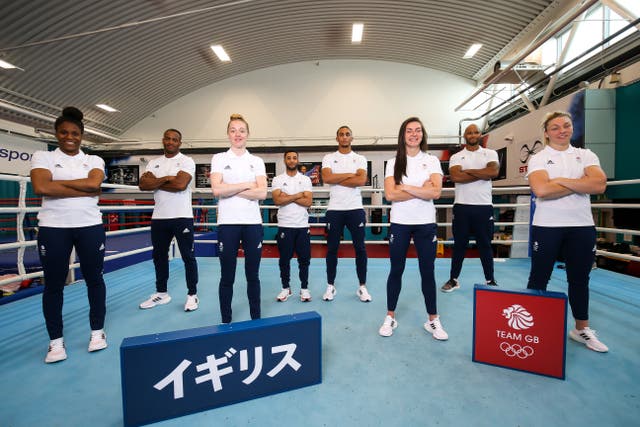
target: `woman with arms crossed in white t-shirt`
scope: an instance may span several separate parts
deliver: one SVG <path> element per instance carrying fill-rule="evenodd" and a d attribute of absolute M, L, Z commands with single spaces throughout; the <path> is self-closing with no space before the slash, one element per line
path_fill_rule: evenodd
<path fill-rule="evenodd" d="M 249 135 L 249 125 L 240 114 L 232 114 L 228 124 L 227 133 L 231 146 L 228 151 L 213 155 L 211 166 L 211 186 L 214 196 L 218 198 L 218 236 L 219 258 L 221 265 L 221 277 L 219 285 L 219 295 L 222 323 L 232 323 L 232 310 L 231 306 L 239 245 L 241 240 L 244 253 L 245 271 L 251 320 L 261 318 L 259 266 L 261 259 L 263 232 L 259 201 L 265 199 L 267 194 L 267 182 L 265 166 L 262 159 L 249 153 L 246 148 L 247 139 Z"/>
<path fill-rule="evenodd" d="M 586 345 L 589 349 L 599 352 L 608 352 L 607 346 L 600 342 L 594 330 L 589 328 L 588 306 L 589 300 L 589 277 L 595 254 L 596 232 L 591 211 L 590 194 L 604 194 L 607 178 L 600 166 L 598 157 L 590 150 L 571 146 L 570 142 L 573 131 L 571 116 L 565 112 L 551 112 L 545 117 L 543 124 L 545 148 L 530 158 L 528 166 L 528 178 L 532 191 L 536 197 L 536 207 L 532 223 L 531 240 L 532 247 L 531 268 L 528 285 L 529 289 L 545 290 L 559 254 L 564 255 L 568 285 L 569 302 L 575 321 L 575 329 L 570 330 L 569 335 L 572 339 Z"/>
<path fill-rule="evenodd" d="M 90 309 L 89 315 L 91 334 L 88 351 L 92 352 L 107 348 L 106 336 L 103 330 L 106 310 L 106 289 L 103 277 L 105 238 L 101 212 L 98 207 L 98 198 L 104 176 L 104 162 L 100 157 L 86 154 L 80 150 L 84 129 L 82 112 L 74 107 L 66 107 L 55 123 L 55 134 L 59 147 L 54 151 L 37 151 L 32 158 L 31 181 L 35 194 L 43 196 L 41 209 L 38 214 L 38 250 L 44 274 L 43 311 L 50 342 L 45 362 L 50 363 L 61 361 L 67 358 L 63 337 L 63 324 L 62 313 L 64 285 L 68 274 L 70 254 L 74 246 L 79 257 L 81 270 L 86 282 Z"/>
<path fill-rule="evenodd" d="M 435 208 L 433 201 L 441 196 L 443 173 L 438 158 L 427 153 L 427 136 L 421 121 L 416 117 L 411 117 L 403 122 L 399 131 L 396 157 L 387 162 L 384 185 L 386 199 L 392 203 L 390 223 L 389 250 L 391 266 L 387 282 L 387 314 L 379 332 L 380 336 L 390 337 L 398 324 L 395 316 L 395 312 L 401 288 L 401 283 L 406 261 L 407 252 L 412 237 L 416 248 L 421 279 L 421 286 L 428 317 L 423 326 L 436 340 L 448 340 L 448 335 L 441 325 L 437 311 L 434 266 L 437 246 Z"/>

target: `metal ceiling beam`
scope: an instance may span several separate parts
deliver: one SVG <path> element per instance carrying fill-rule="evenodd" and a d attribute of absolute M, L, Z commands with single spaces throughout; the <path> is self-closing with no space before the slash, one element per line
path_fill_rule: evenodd
<path fill-rule="evenodd" d="M 587 0 L 575 11 L 571 13 L 565 18 L 557 22 L 553 31 L 551 31 L 532 44 L 532 45 L 516 58 L 503 70 L 494 76 L 486 82 L 470 96 L 465 99 L 461 104 L 456 107 L 454 111 L 458 111 L 486 89 L 490 85 L 496 82 L 518 64 L 548 40 L 559 32 L 578 17 L 584 13 L 600 0 Z"/>
<path fill-rule="evenodd" d="M 56 120 L 56 117 L 27 109 L 4 101 L 0 99 L 0 109 L 5 109 L 21 115 L 23 115 L 36 120 L 54 124 Z M 118 137 L 85 126 L 84 131 L 89 134 L 102 138 L 113 141 L 121 141 Z"/>
<path fill-rule="evenodd" d="M 631 21 L 638 19 L 638 17 L 631 11 L 626 8 L 618 2 L 614 0 L 601 0 L 602 4 L 603 4 L 626 20 Z M 635 26 L 640 32 L 640 24 Z"/>
<path fill-rule="evenodd" d="M 556 66 L 561 66 L 563 65 L 575 35 L 583 19 L 586 12 L 580 20 L 574 21 L 565 45 L 564 45 L 560 56 L 557 62 Z M 540 103 L 540 107 L 546 105 L 555 86 L 557 80 L 559 76 L 559 73 L 554 73 L 551 77 L 546 89 L 543 97 Z"/>

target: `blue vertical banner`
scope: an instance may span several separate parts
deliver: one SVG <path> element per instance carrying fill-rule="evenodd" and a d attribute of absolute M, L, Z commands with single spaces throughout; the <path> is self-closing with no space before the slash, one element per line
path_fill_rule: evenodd
<path fill-rule="evenodd" d="M 120 346 L 124 426 L 134 426 L 146 424 L 320 383 L 321 379 L 321 317 L 316 311 L 243 322 L 135 337 L 125 338 Z"/>

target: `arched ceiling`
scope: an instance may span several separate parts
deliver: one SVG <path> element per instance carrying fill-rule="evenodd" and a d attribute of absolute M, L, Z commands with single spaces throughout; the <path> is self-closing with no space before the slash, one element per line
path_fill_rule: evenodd
<path fill-rule="evenodd" d="M 208 1 L 202 0 L 33 0 L 16 2 L 1 0 L 2 12 L 0 19 L 0 58 L 23 69 L 0 70 L 0 118 L 35 126 L 42 126 L 68 104 L 82 108 L 92 128 L 116 137 L 136 123 L 167 104 L 200 88 L 243 73 L 286 63 L 335 59 L 358 59 L 390 61 L 437 69 L 471 79 L 515 43 L 521 42 L 530 27 L 538 24 L 553 7 L 576 1 L 552 0 L 453 0 L 443 1 L 369 0 L 269 0 Z M 351 27 L 354 22 L 364 22 L 364 41 L 359 44 L 351 44 Z M 213 44 L 221 44 L 233 60 L 229 63 L 220 62 L 209 47 Z M 483 47 L 473 59 L 461 58 L 472 43 L 482 43 Z M 118 113 L 105 113 L 95 107 L 96 103 L 106 103 L 118 109 Z"/>

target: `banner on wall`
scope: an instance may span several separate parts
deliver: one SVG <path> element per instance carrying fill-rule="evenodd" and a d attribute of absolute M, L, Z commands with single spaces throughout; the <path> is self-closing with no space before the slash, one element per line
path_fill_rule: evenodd
<path fill-rule="evenodd" d="M 47 151 L 47 144 L 30 139 L 25 137 L 21 137 L 3 133 L 0 137 L 0 173 L 25 176 L 29 176 L 31 165 L 31 157 L 35 151 L 43 150 Z"/>

